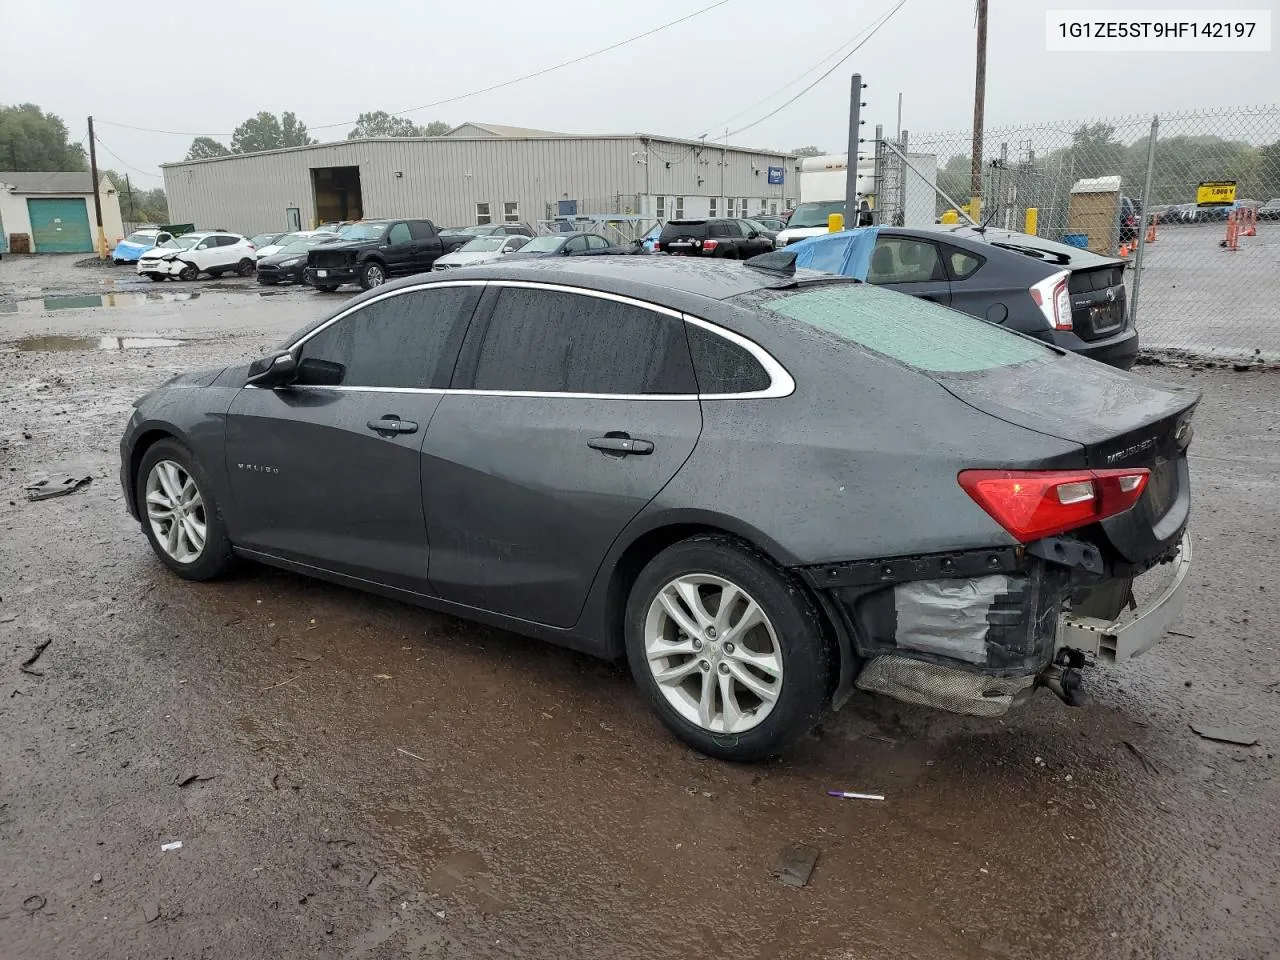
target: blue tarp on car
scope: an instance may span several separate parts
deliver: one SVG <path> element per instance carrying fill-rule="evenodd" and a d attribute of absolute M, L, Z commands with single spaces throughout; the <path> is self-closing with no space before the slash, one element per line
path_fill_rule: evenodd
<path fill-rule="evenodd" d="M 865 281 L 869 270 L 871 257 L 879 231 L 879 227 L 865 227 L 811 237 L 788 245 L 785 250 L 796 255 L 795 266 L 799 268 L 817 270 L 851 277 Z"/>

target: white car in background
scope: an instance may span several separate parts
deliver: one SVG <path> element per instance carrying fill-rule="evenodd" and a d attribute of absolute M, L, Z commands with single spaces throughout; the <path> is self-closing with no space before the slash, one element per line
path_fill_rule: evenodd
<path fill-rule="evenodd" d="M 256 250 L 250 241 L 242 235 L 219 231 L 199 231 L 176 237 L 145 252 L 138 262 L 137 273 L 154 281 L 160 281 L 171 277 L 186 281 L 195 280 L 202 272 L 216 278 L 224 273 L 233 271 L 243 277 L 251 276 L 255 270 Z"/>
<path fill-rule="evenodd" d="M 339 236 L 336 232 L 321 230 L 312 230 L 308 231 L 299 231 L 278 236 L 273 243 L 262 247 L 257 250 L 257 259 L 268 257 L 277 253 L 286 246 L 296 241 L 315 238 L 319 240 L 328 239 L 335 239 Z"/>
<path fill-rule="evenodd" d="M 433 265 L 433 270 L 438 271 L 490 262 L 501 258 L 520 249 L 531 239 L 527 236 L 519 235 L 505 236 L 493 235 L 476 237 L 454 252 L 438 258 Z"/>

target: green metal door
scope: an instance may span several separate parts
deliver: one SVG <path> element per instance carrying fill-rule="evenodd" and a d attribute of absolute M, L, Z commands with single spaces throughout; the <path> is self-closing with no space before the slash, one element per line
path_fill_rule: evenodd
<path fill-rule="evenodd" d="M 27 202 L 31 226 L 34 252 L 40 253 L 57 252 L 92 252 L 93 244 L 86 200 L 82 198 L 29 198 Z"/>

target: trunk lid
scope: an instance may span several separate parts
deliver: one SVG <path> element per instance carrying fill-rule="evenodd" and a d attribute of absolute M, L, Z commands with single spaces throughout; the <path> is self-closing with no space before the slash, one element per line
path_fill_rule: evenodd
<path fill-rule="evenodd" d="M 1068 279 L 1068 289 L 1074 332 L 1084 341 L 1094 341 L 1121 331 L 1125 327 L 1127 311 L 1127 293 L 1124 283 L 1122 261 L 1117 263 L 1072 270 Z"/>
<path fill-rule="evenodd" d="M 1069 354 L 1048 363 L 1023 364 L 973 376 L 936 378 L 953 396 L 978 410 L 1022 427 L 1082 445 L 1087 466 L 1097 469 L 1144 467 L 1151 471 L 1146 491 L 1133 508 L 1100 524 L 1110 545 L 1124 562 L 1141 568 L 1159 559 L 1177 544 L 1189 516 L 1190 490 L 1185 448 L 1190 440 L 1190 419 L 1201 394 L 1195 389 L 1151 381 Z"/>

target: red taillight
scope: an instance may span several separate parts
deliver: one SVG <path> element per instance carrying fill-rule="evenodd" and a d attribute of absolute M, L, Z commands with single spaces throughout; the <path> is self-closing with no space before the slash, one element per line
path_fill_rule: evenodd
<path fill-rule="evenodd" d="M 714 239 L 707 239 L 702 242 L 701 248 L 704 252 L 717 250 L 718 245 L 718 241 Z"/>
<path fill-rule="evenodd" d="M 1149 470 L 1141 468 L 1098 470 L 1054 471 L 968 470 L 959 473 L 959 484 L 998 523 L 1019 541 L 1025 543 L 1071 530 L 1114 516 L 1132 507 L 1142 495 L 1149 478 Z"/>
<path fill-rule="evenodd" d="M 1038 282 L 1029 289 L 1029 294 L 1045 316 L 1051 329 L 1062 330 L 1071 330 L 1073 326 L 1067 279 L 1069 274 L 1063 271 Z"/>

